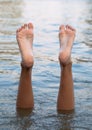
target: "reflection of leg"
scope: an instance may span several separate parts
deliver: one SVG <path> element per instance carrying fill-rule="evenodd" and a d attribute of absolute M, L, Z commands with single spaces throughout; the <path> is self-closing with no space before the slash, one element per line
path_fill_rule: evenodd
<path fill-rule="evenodd" d="M 72 71 L 71 53 L 72 46 L 75 36 L 75 29 L 74 29 L 71 27 L 67 25 L 66 27 L 62 26 L 60 28 L 59 38 L 60 40 L 60 48 L 59 59 L 61 68 L 61 72 L 60 87 L 58 96 L 57 107 L 58 110 L 70 110 L 74 109 L 74 93 L 73 86 Z"/>
<path fill-rule="evenodd" d="M 22 26 L 21 28 L 17 30 L 17 39 L 18 43 L 22 58 L 21 67 L 21 73 L 19 86 L 17 100 L 17 108 L 33 108 L 34 104 L 33 96 L 32 87 L 32 83 L 31 79 L 32 71 L 33 61 L 34 63 L 33 58 L 32 48 L 33 38 L 33 26 L 30 22 L 30 24 Z"/>
<path fill-rule="evenodd" d="M 67 111 L 64 112 L 66 113 L 62 113 L 61 111 L 62 116 L 59 116 L 58 121 L 59 119 L 59 123 L 61 126 L 60 127 L 61 129 L 59 130 L 75 130 L 72 128 L 76 128 L 73 126 L 76 124 L 73 123 L 74 119 L 74 115 L 72 110 L 70 114 L 70 110 L 69 112 L 68 110 L 69 113 L 67 113 Z M 59 114 L 60 114 L 60 113 L 59 112 Z"/>

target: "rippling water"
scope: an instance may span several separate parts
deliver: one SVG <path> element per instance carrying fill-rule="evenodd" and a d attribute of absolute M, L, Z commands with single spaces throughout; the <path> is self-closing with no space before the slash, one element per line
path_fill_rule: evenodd
<path fill-rule="evenodd" d="M 0 130 L 92 130 L 92 1 L 90 0 L 33 0 L 0 0 Z M 77 34 L 72 53 L 73 63 L 73 72 L 75 92 L 75 112 L 72 114 L 58 114 L 56 110 L 56 103 L 59 85 L 60 71 L 58 60 L 59 43 L 58 38 L 58 29 L 60 24 L 70 24 L 77 29 Z M 35 35 L 34 44 L 34 50 L 35 64 L 33 70 L 33 78 L 32 76 L 33 84 L 33 88 L 35 100 L 35 108 L 31 115 L 29 111 L 24 112 L 20 111 L 16 111 L 16 99 L 19 80 L 20 72 L 20 55 L 16 40 L 16 29 L 25 23 L 31 21 L 34 25 L 35 29 L 34 31 Z"/>

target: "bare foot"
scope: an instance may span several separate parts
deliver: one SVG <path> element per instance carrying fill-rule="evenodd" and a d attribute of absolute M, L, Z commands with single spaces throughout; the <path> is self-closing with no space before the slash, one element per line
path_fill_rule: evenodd
<path fill-rule="evenodd" d="M 26 67 L 32 67 L 33 65 L 34 60 L 33 59 L 33 52 L 32 48 L 33 44 L 33 27 L 32 23 L 28 23 L 30 24 L 26 24 L 22 26 L 22 27 L 17 30 L 16 36 L 18 43 L 21 54 L 22 60 L 22 65 Z"/>
<path fill-rule="evenodd" d="M 68 25 L 64 26 L 63 24 L 62 26 L 60 26 L 59 38 L 60 42 L 60 46 L 59 59 L 60 63 L 65 65 L 70 63 L 71 61 L 71 52 L 74 40 L 75 36 L 75 31 L 76 33 L 75 29 Z"/>

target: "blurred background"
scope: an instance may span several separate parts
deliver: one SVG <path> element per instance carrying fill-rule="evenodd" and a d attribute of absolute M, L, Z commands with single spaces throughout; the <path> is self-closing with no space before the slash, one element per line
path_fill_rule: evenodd
<path fill-rule="evenodd" d="M 0 0 L 0 130 L 91 130 L 92 128 L 92 0 Z M 56 109 L 56 105 L 59 86 L 60 76 L 60 68 L 58 60 L 59 45 L 58 34 L 59 26 L 62 24 L 69 24 L 76 28 L 77 32 L 72 52 L 73 70 L 74 87 L 75 95 L 75 112 L 71 114 L 61 114 L 57 113 Z M 22 24 L 32 22 L 34 25 L 34 32 L 35 36 L 34 41 L 34 51 L 35 63 L 33 69 L 33 74 L 32 78 L 34 95 L 35 103 L 35 107 L 32 113 L 29 111 L 16 111 L 16 99 L 19 81 L 20 73 L 20 64 L 21 58 L 16 39 L 16 31 Z"/>

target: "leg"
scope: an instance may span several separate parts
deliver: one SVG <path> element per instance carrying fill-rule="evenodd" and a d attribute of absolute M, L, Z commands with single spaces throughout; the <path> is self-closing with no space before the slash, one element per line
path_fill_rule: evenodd
<path fill-rule="evenodd" d="M 26 24 L 19 29 L 17 31 L 17 36 L 16 36 L 18 43 L 21 54 L 22 59 L 21 66 L 21 73 L 19 86 L 17 100 L 17 104 L 16 102 L 17 108 L 33 108 L 34 104 L 33 94 L 32 89 L 32 83 L 31 79 L 32 71 L 32 67 L 34 62 L 33 55 L 32 47 L 33 41 L 33 26 L 30 22 L 28 25 Z"/>
<path fill-rule="evenodd" d="M 60 28 L 59 38 L 60 42 L 60 48 L 59 59 L 61 70 L 60 86 L 58 96 L 57 105 L 57 109 L 60 110 L 73 110 L 74 108 L 74 97 L 73 82 L 72 73 L 72 69 L 71 54 L 72 46 L 75 36 L 75 29 L 74 29 L 70 26 L 67 25 L 67 26 L 62 25 Z"/>

